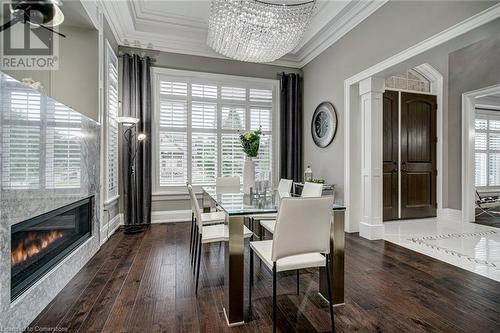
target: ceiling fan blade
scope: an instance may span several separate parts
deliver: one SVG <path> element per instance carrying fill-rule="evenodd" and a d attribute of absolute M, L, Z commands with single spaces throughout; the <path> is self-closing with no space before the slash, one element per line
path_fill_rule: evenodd
<path fill-rule="evenodd" d="M 56 31 L 49 27 L 43 25 L 39 25 L 40 27 L 52 32 L 53 33 L 54 33 L 64 38 L 66 38 L 66 35 Z"/>
<path fill-rule="evenodd" d="M 11 20 L 5 23 L 1 26 L 0 27 L 0 32 L 8 29 L 15 24 L 23 21 L 24 19 L 23 15 L 17 16 L 16 16 Z"/>

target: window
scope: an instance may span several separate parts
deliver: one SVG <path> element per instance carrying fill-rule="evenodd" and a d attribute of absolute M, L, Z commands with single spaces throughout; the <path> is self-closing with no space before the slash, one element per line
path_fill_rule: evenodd
<path fill-rule="evenodd" d="M 245 157 L 239 141 L 239 134 L 246 130 L 255 130 L 261 128 L 263 132 L 259 154 L 256 159 L 256 180 L 273 180 L 274 154 L 276 150 L 274 146 L 276 134 L 275 127 L 276 81 L 173 70 L 155 68 L 153 71 L 154 111 L 155 132 L 153 132 L 155 188 L 157 192 L 168 187 L 183 186 L 188 181 L 195 185 L 213 184 L 218 176 L 242 176 Z"/>
<path fill-rule="evenodd" d="M 4 190 L 39 189 L 70 189 L 79 188 L 81 183 L 81 116 L 69 108 L 13 80 L 6 79 L 3 86 L 1 98 L 5 101 L 5 108 L 2 114 L 2 153 L 3 158 L 1 183 Z M 44 152 L 42 147 L 46 147 Z"/>
<path fill-rule="evenodd" d="M 478 110 L 475 122 L 475 186 L 480 187 L 487 188 L 491 187 L 496 188 L 500 187 L 500 116 L 499 112 Z"/>
<path fill-rule="evenodd" d="M 107 114 L 106 133 L 106 148 L 107 152 L 106 169 L 107 174 L 106 191 L 107 200 L 111 200 L 118 196 L 118 135 L 119 135 L 117 118 L 118 114 L 118 60 L 108 41 L 106 43 L 106 110 Z"/>
<path fill-rule="evenodd" d="M 399 74 L 389 77 L 385 79 L 385 87 L 389 89 L 407 90 L 412 91 L 424 92 L 431 93 L 431 82 L 425 76 L 421 74 L 415 69 L 411 69 L 403 73 Z"/>

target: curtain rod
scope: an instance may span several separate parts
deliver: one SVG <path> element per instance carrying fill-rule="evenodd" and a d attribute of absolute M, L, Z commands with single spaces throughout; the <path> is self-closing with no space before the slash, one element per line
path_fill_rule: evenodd
<path fill-rule="evenodd" d="M 156 62 L 156 58 L 155 57 L 159 52 L 155 50 L 150 49 L 136 48 L 138 47 L 122 46 L 120 44 L 118 52 L 118 56 L 122 56 L 126 53 L 131 54 L 136 54 L 142 57 L 146 56 L 150 57 L 152 63 Z"/>

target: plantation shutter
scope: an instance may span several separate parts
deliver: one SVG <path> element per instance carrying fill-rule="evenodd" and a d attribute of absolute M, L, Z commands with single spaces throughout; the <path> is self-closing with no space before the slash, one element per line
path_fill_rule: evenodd
<path fill-rule="evenodd" d="M 119 132 L 117 119 L 118 115 L 118 104 L 119 100 L 118 95 L 118 59 L 108 43 L 106 51 L 107 51 L 107 80 L 106 84 L 107 96 L 107 173 L 107 198 L 108 200 L 118 196 L 118 156 L 118 138 Z"/>
<path fill-rule="evenodd" d="M 239 139 L 240 134 L 246 130 L 261 128 L 263 132 L 259 154 L 256 159 L 256 180 L 272 180 L 274 85 L 273 81 L 255 83 L 251 80 L 241 80 L 233 78 L 226 80 L 223 76 L 219 81 L 216 74 L 209 78 L 199 73 L 184 76 L 182 71 L 174 71 L 173 75 L 162 74 L 162 69 L 156 76 L 156 94 L 155 119 L 159 144 L 156 153 L 158 157 L 157 168 L 158 186 L 178 186 L 190 182 L 194 185 L 214 184 L 217 177 L 224 176 L 242 176 L 245 157 Z"/>
<path fill-rule="evenodd" d="M 500 187 L 500 115 L 497 115 L 496 112 L 481 112 L 480 110 L 475 122 L 475 186 L 480 187 Z"/>

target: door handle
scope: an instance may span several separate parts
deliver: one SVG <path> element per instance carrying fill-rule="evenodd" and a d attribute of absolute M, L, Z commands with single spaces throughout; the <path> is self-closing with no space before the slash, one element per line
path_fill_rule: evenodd
<path fill-rule="evenodd" d="M 405 172 L 407 171 L 406 168 L 406 162 L 402 162 L 401 164 L 402 170 L 400 171 Z"/>
<path fill-rule="evenodd" d="M 396 173 L 400 170 L 398 168 L 398 164 L 397 162 L 393 162 L 394 168 L 392 172 L 395 173 Z"/>

